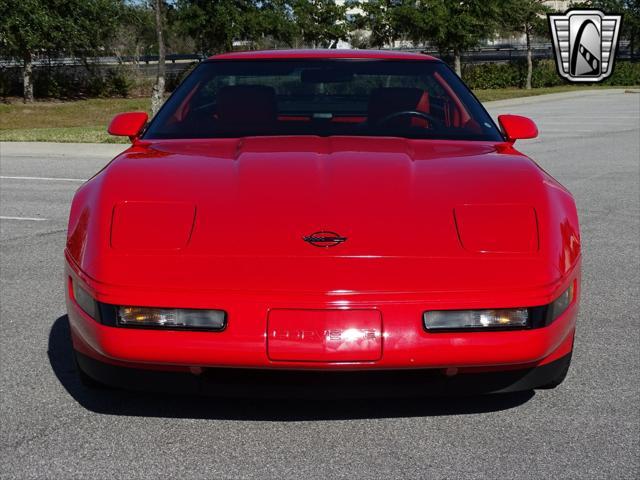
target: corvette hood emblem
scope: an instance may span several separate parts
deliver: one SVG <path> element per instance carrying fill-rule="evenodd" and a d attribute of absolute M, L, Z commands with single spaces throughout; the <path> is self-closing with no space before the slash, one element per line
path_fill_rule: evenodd
<path fill-rule="evenodd" d="M 314 246 L 323 248 L 332 247 L 340 244 L 346 241 L 348 237 L 344 237 L 334 232 L 330 231 L 319 231 L 303 237 L 304 241 Z"/>

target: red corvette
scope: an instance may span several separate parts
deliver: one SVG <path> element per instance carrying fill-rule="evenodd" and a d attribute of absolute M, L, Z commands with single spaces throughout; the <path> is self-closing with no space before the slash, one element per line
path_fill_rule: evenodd
<path fill-rule="evenodd" d="M 78 190 L 71 206 L 66 251 L 66 297 L 74 350 L 83 383 L 160 389 L 175 381 L 181 390 L 227 393 L 246 387 L 290 394 L 318 387 L 321 391 L 395 393 L 499 392 L 554 387 L 565 378 L 571 358 L 580 289 L 580 236 L 575 204 L 570 193 L 530 159 L 514 149 L 514 140 L 536 137 L 536 124 L 522 116 L 502 115 L 499 129 L 478 101 L 443 62 L 422 54 L 336 50 L 233 53 L 212 57 L 194 70 L 148 124 L 145 112 L 119 114 L 108 127 L 111 134 L 131 137 L 132 145 Z"/>

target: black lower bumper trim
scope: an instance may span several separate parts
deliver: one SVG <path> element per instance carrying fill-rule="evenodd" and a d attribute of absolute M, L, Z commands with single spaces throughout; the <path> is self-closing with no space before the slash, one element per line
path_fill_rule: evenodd
<path fill-rule="evenodd" d="M 540 367 L 487 373 L 461 374 L 448 377 L 443 374 L 441 369 L 332 371 L 298 371 L 269 369 L 207 368 L 199 375 L 181 372 L 147 370 L 116 366 L 104 363 L 76 352 L 78 367 L 87 375 L 98 382 L 110 386 L 133 390 L 209 395 L 221 397 L 304 398 L 349 397 L 399 397 L 460 395 L 513 392 L 522 391 L 553 385 L 566 374 L 571 358 L 570 354 L 555 361 Z"/>

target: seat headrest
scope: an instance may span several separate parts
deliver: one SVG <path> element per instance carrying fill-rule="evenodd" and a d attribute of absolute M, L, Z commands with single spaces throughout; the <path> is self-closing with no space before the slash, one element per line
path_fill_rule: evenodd
<path fill-rule="evenodd" d="M 424 96 L 427 93 L 423 90 L 418 88 L 396 87 L 374 88 L 370 94 L 368 106 L 368 121 L 374 124 L 383 118 L 393 113 L 408 110 L 416 110 L 420 107 L 419 103 L 425 103 Z"/>
<path fill-rule="evenodd" d="M 257 126 L 271 126 L 277 119 L 277 108 L 274 88 L 261 85 L 239 85 L 237 86 L 228 86 L 220 88 L 217 94 L 217 106 L 218 120 L 222 128 L 243 128 Z"/>

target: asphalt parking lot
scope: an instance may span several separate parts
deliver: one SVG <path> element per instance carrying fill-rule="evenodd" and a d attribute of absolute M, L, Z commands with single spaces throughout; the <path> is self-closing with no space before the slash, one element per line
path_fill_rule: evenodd
<path fill-rule="evenodd" d="M 488 106 L 492 114 L 512 113 L 530 116 L 540 125 L 540 138 L 517 144 L 574 193 L 581 217 L 583 252 L 583 296 L 573 364 L 566 382 L 555 390 L 504 396 L 439 400 L 291 401 L 224 400 L 147 395 L 118 391 L 87 391 L 77 382 L 71 358 L 63 294 L 63 253 L 68 205 L 80 182 L 100 169 L 123 146 L 97 145 L 0 144 L 0 243 L 1 247 L 0 388 L 0 478 L 412 478 L 638 478 L 640 474 L 640 314 L 640 95 L 621 91 L 602 91 L 495 103 Z"/>

